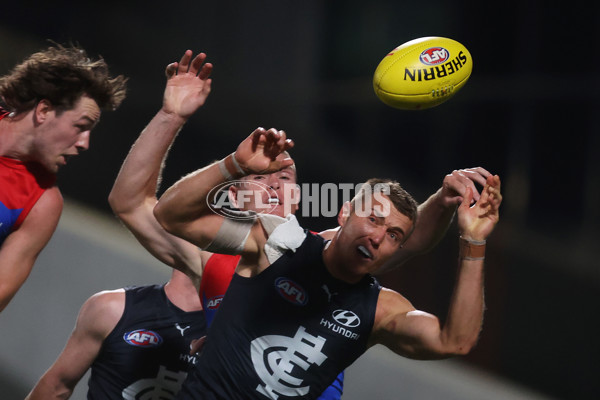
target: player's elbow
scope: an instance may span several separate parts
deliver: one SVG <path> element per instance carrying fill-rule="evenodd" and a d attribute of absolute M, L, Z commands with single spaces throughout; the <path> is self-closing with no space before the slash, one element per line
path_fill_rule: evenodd
<path fill-rule="evenodd" d="M 463 356 L 469 354 L 476 346 L 478 342 L 478 335 L 473 336 L 466 336 L 454 341 L 451 348 L 449 352 L 451 356 Z"/>
<path fill-rule="evenodd" d="M 154 216 L 160 225 L 168 232 L 172 234 L 176 231 L 176 225 L 172 223 L 172 219 L 169 216 L 168 210 L 160 201 L 153 207 L 153 212 Z"/>
<path fill-rule="evenodd" d="M 11 285 L 7 284 L 4 284 L 0 282 L 0 312 L 2 312 L 10 302 L 16 293 L 19 287 L 15 287 Z"/>
<path fill-rule="evenodd" d="M 129 210 L 125 202 L 123 196 L 113 190 L 109 194 L 108 198 L 108 202 L 113 212 L 116 216 L 120 217 Z"/>
<path fill-rule="evenodd" d="M 165 207 L 165 205 L 159 201 L 159 202 L 155 204 L 152 210 L 153 214 L 155 218 L 165 231 L 173 235 L 186 239 L 188 238 L 189 221 L 182 220 L 174 215 L 169 207 Z"/>
<path fill-rule="evenodd" d="M 60 399 L 69 399 L 73 393 L 77 380 L 67 380 L 57 376 L 47 376 L 52 374 L 52 370 L 45 375 L 41 379 L 27 396 L 24 400 L 43 400 L 51 398 Z"/>

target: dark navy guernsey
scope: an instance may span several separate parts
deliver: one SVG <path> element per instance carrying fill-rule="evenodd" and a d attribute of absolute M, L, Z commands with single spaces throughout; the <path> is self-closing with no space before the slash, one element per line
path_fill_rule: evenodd
<path fill-rule="evenodd" d="M 322 257 L 325 242 L 320 236 L 309 233 L 302 244 L 295 252 L 289 250 L 268 268 L 255 277 L 245 278 L 235 274 L 209 330 L 206 343 L 196 364 L 185 383 L 177 399 L 316 399 L 334 381 L 335 377 L 367 350 L 367 342 L 373 326 L 377 301 L 381 287 L 374 277 L 367 275 L 359 283 L 351 285 L 334 278 L 326 270 Z"/>
<path fill-rule="evenodd" d="M 178 308 L 168 300 L 164 290 L 164 285 L 149 285 L 151 286 L 131 287 L 125 289 L 126 302 L 123 315 L 113 330 L 104 341 L 100 353 L 92 365 L 89 383 L 88 399 L 173 399 L 196 360 L 189 352 L 191 340 L 206 335 L 206 323 L 202 311 L 186 312 Z"/>

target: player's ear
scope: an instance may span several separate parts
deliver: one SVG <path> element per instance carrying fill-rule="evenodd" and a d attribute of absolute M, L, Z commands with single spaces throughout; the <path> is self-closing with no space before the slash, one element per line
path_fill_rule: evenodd
<path fill-rule="evenodd" d="M 350 214 L 352 209 L 352 204 L 348 201 L 346 201 L 342 206 L 338 214 L 338 224 L 343 227 Z"/>
<path fill-rule="evenodd" d="M 54 109 L 49 101 L 45 99 L 43 99 L 37 103 L 34 109 L 34 115 L 36 122 L 41 123 L 42 123 L 46 120 L 48 113 Z"/>
<path fill-rule="evenodd" d="M 238 188 L 235 184 L 231 185 L 230 184 L 228 191 L 228 197 L 230 202 L 235 208 L 239 208 L 237 200 Z"/>

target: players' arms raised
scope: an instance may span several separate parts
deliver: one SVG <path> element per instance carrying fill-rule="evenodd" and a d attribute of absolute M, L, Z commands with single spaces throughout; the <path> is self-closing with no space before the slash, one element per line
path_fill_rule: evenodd
<path fill-rule="evenodd" d="M 378 273 L 379 274 L 393 270 L 414 256 L 428 252 L 442 239 L 451 223 L 457 207 L 462 201 L 468 187 L 472 190 L 474 202 L 479 199 L 479 193 L 476 185 L 484 186 L 487 178 L 493 174 L 481 167 L 456 170 L 445 176 L 441 187 L 424 202 L 419 207 L 416 227 L 410 237 Z"/>
<path fill-rule="evenodd" d="M 499 218 L 498 212 L 502 197 L 500 190 L 500 180 L 498 176 L 489 176 L 478 202 L 470 207 L 474 191 L 468 187 L 458 211 L 458 225 L 461 236 L 461 246 L 457 278 L 446 321 L 443 326 L 436 316 L 415 309 L 408 300 L 395 291 L 384 289 L 380 294 L 374 329 L 370 339 L 371 345 L 378 343 L 383 344 L 397 353 L 407 357 L 419 359 L 433 359 L 465 354 L 476 344 L 482 324 L 484 305 L 484 293 L 483 289 L 485 241 L 494 228 Z"/>
<path fill-rule="evenodd" d="M 165 229 L 171 233 L 187 240 L 202 248 L 208 246 L 215 238 L 224 220 L 223 216 L 213 213 L 208 206 L 207 197 L 211 190 L 226 181 L 252 173 L 262 174 L 278 171 L 293 164 L 293 160 L 280 153 L 293 147 L 293 142 L 286 137 L 286 133 L 272 128 L 268 130 L 258 128 L 241 142 L 236 151 L 222 160 L 192 173 L 181 179 L 167 190 L 162 196 L 154 209 L 155 217 Z M 256 257 L 261 253 L 266 238 L 259 223 L 254 225 L 242 252 L 242 256 Z"/>
<path fill-rule="evenodd" d="M 153 214 L 153 209 L 157 201 L 156 194 L 166 156 L 170 147 L 180 130 L 191 115 L 203 105 L 210 92 L 212 64 L 205 63 L 206 55 L 202 52 L 192 59 L 192 52 L 188 49 L 178 63 L 169 64 L 166 69 L 167 82 L 162 107 L 146 127 L 132 148 L 123 164 L 109 196 L 109 203 L 115 213 L 148 251 L 161 261 L 187 274 L 197 286 L 203 269 L 199 249 L 191 244 L 166 232 L 158 223 Z"/>

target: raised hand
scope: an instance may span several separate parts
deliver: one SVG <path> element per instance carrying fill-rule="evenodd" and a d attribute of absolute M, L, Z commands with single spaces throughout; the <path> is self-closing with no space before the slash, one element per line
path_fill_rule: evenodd
<path fill-rule="evenodd" d="M 443 204 L 447 206 L 457 206 L 461 204 L 467 188 L 471 188 L 473 196 L 472 201 L 478 201 L 480 196 L 476 186 L 476 184 L 484 186 L 488 177 L 492 175 L 492 174 L 482 167 L 477 167 L 471 168 L 456 170 L 444 177 L 441 193 Z"/>
<path fill-rule="evenodd" d="M 274 172 L 293 164 L 293 161 L 285 151 L 286 151 L 294 146 L 293 140 L 287 138 L 286 133 L 282 130 L 258 128 L 240 143 L 235 153 L 235 158 L 244 172 L 257 174 Z"/>
<path fill-rule="evenodd" d="M 467 239 L 479 241 L 485 240 L 493 230 L 499 219 L 499 208 L 502 201 L 501 186 L 499 175 L 488 176 L 480 197 L 474 205 L 470 207 L 473 197 L 473 189 L 467 186 L 465 195 L 461 204 L 458 209 L 458 225 L 461 236 Z"/>
<path fill-rule="evenodd" d="M 200 53 L 192 59 L 193 51 L 187 50 L 182 57 L 180 61 L 169 64 L 166 68 L 165 73 L 167 78 L 167 82 L 163 98 L 163 111 L 187 119 L 200 107 L 204 104 L 211 90 L 211 85 L 212 81 L 210 77 L 213 67 L 212 63 L 205 63 L 206 57 L 206 53 Z"/>

